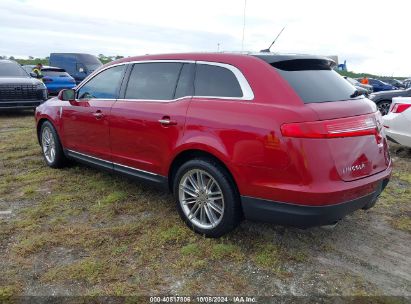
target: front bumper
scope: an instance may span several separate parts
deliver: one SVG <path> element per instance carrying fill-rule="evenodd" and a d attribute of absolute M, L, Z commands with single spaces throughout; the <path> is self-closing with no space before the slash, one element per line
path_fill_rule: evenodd
<path fill-rule="evenodd" d="M 286 226 L 291 226 L 301 228 L 306 228 L 315 226 L 328 225 L 332 224 L 340 220 L 348 214 L 360 209 L 367 209 L 373 205 L 388 183 L 389 177 L 379 181 L 375 191 L 369 194 L 352 200 L 337 204 L 322 206 L 315 206 L 299 205 L 280 202 L 276 202 L 247 196 L 241 196 L 241 200 L 243 212 L 246 219 L 278 224 Z"/>
<path fill-rule="evenodd" d="M 35 108 L 42 103 L 46 101 L 44 100 L 15 100 L 9 101 L 5 100 L 7 101 L 0 101 L 0 110 L 13 109 L 33 109 Z"/>

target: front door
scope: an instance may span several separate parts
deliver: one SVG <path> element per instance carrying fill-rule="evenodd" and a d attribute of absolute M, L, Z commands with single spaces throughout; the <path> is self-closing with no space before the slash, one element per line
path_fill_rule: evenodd
<path fill-rule="evenodd" d="M 76 95 L 76 100 L 72 101 L 66 106 L 62 107 L 62 132 L 64 145 L 66 149 L 79 153 L 109 161 L 111 161 L 111 152 L 109 138 L 110 111 L 118 95 L 120 86 L 124 75 L 125 65 L 121 65 L 104 70 L 95 76 L 77 90 Z"/>
<path fill-rule="evenodd" d="M 110 130 L 110 138 L 112 150 L 112 155 L 115 169 L 120 171 L 127 167 L 135 168 L 144 173 L 166 174 L 166 165 L 174 148 L 182 138 L 184 130 L 187 109 L 193 93 L 193 78 L 194 64 L 179 62 L 151 62 L 149 63 L 137 63 L 133 65 L 123 98 L 116 101 L 111 111 Z M 121 166 L 116 169 L 116 164 L 120 164 Z"/>

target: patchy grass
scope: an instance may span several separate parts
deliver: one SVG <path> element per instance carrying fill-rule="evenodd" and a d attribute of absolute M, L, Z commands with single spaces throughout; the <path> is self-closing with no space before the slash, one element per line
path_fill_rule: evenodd
<path fill-rule="evenodd" d="M 391 223 L 395 228 L 409 232 L 411 232 L 411 217 L 409 216 L 403 215 L 396 219 L 392 219 Z"/>
<path fill-rule="evenodd" d="M 335 292 L 335 286 L 342 286 L 333 275 L 342 269 L 336 264 L 323 266 L 318 260 L 330 254 L 335 261 L 341 254 L 340 241 L 345 235 L 344 230 L 326 233 L 318 229 L 306 231 L 245 222 L 238 229 L 221 239 L 207 239 L 192 232 L 179 218 L 172 197 L 149 187 L 118 176 L 96 170 L 74 163 L 61 170 L 50 169 L 44 164 L 36 138 L 32 115 L 28 114 L 19 115 L 0 115 L 0 210 L 11 209 L 14 216 L 0 219 L 0 300 L 18 294 L 36 295 L 37 290 L 60 294 L 62 290 L 70 290 L 72 295 L 144 295 L 167 294 L 258 294 L 263 295 L 295 293 L 299 294 Z M 373 212 L 391 224 L 394 229 L 410 232 L 410 161 L 405 157 L 398 157 L 393 178 Z M 353 271 L 352 280 L 347 280 L 345 288 L 352 294 L 374 293 L 378 290 L 370 277 L 365 278 Z M 364 233 L 364 229 L 355 224 L 367 225 L 363 217 L 357 216 L 344 229 L 353 229 L 354 235 Z M 320 283 L 318 289 L 300 279 L 324 272 L 324 277 L 315 277 L 315 283 Z M 368 244 L 381 249 L 380 244 Z M 367 241 L 372 241 L 372 237 L 366 237 Z"/>

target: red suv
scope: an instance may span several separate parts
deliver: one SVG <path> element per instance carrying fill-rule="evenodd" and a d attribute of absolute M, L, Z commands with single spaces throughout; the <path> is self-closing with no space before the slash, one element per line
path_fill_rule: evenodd
<path fill-rule="evenodd" d="M 51 99 L 38 107 L 36 113 L 38 135 L 46 163 L 52 168 L 61 167 L 68 158 L 111 171 L 117 172 L 163 186 L 175 195 L 178 211 L 185 222 L 195 231 L 210 237 L 218 237 L 233 229 L 244 218 L 306 228 L 311 226 L 332 224 L 354 210 L 371 208 L 389 180 L 392 168 L 386 139 L 381 130 L 380 115 L 374 103 L 362 96 L 332 69 L 334 63 L 327 58 L 303 55 L 278 55 L 270 53 L 247 54 L 202 54 L 156 55 L 126 58 L 107 64 L 91 75 L 73 90 L 62 90 L 57 98 Z"/>

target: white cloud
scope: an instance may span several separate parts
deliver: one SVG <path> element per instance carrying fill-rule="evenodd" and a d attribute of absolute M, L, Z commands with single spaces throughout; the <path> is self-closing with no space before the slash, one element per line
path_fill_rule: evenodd
<path fill-rule="evenodd" d="M 0 4 L 0 55 L 45 56 L 54 51 L 80 51 L 96 54 L 103 53 L 109 55 L 135 55 L 151 53 L 199 51 L 215 51 L 219 42 L 223 50 L 239 51 L 241 47 L 242 29 L 243 0 L 209 0 L 205 1 L 173 0 L 130 1 L 122 0 L 100 2 L 81 0 L 62 1 L 50 0 L 2 0 Z M 350 70 L 388 75 L 411 76 L 411 63 L 408 56 L 410 43 L 407 39 L 408 17 L 411 6 L 407 1 L 384 2 L 347 0 L 343 1 L 295 1 L 247 0 L 247 13 L 245 39 L 245 50 L 257 51 L 267 47 L 284 25 L 287 27 L 272 50 L 283 52 L 309 53 L 329 55 L 334 54 L 339 55 L 340 62 L 346 60 Z"/>

